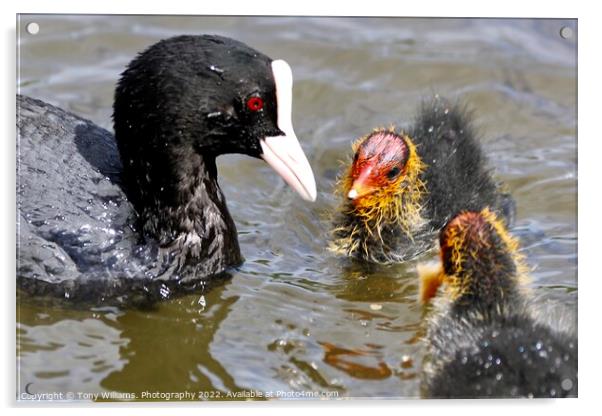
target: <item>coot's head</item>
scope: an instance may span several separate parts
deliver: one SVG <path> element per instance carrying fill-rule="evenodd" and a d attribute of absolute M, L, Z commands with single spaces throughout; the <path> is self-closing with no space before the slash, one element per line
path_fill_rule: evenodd
<path fill-rule="evenodd" d="M 419 177 L 424 167 L 410 138 L 406 135 L 397 133 L 392 129 L 377 129 L 370 134 L 361 138 L 353 145 L 354 157 L 347 171 L 343 176 L 340 185 L 341 191 L 349 203 L 352 214 L 363 218 L 368 221 L 376 220 L 390 222 L 401 221 L 409 231 L 412 222 L 419 221 L 420 200 L 424 193 L 424 186 Z"/>
<path fill-rule="evenodd" d="M 114 123 L 116 137 L 124 167 L 124 175 L 135 204 L 146 205 L 152 200 L 162 200 L 163 204 L 178 205 L 178 194 L 182 187 L 199 185 L 190 181 L 183 181 L 183 177 L 198 175 L 201 170 L 215 178 L 215 156 L 227 153 L 240 153 L 262 158 L 269 164 L 305 199 L 314 200 L 316 196 L 315 182 L 311 168 L 294 133 L 291 120 L 292 101 L 292 75 L 289 65 L 280 59 L 275 61 L 242 43 L 228 38 L 216 36 L 180 36 L 158 42 L 137 56 L 123 73 L 115 92 Z"/>
<path fill-rule="evenodd" d="M 440 232 L 440 250 L 441 267 L 433 273 L 422 273 L 421 299 L 425 302 L 435 295 L 438 284 L 446 283 L 450 297 L 458 304 L 463 305 L 479 304 L 484 305 L 495 305 L 510 298 L 525 285 L 526 268 L 522 257 L 518 252 L 518 241 L 509 234 L 503 222 L 488 207 L 479 212 L 468 211 L 462 212 L 451 219 Z"/>

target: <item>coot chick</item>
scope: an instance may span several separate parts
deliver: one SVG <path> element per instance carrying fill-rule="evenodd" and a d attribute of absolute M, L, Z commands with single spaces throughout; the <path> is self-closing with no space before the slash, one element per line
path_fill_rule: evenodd
<path fill-rule="evenodd" d="M 365 261 L 377 263 L 390 263 L 407 261 L 434 247 L 437 232 L 453 214 L 463 209 L 479 210 L 489 205 L 502 214 L 510 224 L 514 214 L 514 202 L 493 179 L 473 129 L 470 114 L 459 104 L 453 105 L 438 96 L 423 104 L 414 124 L 406 133 L 388 129 L 377 129 L 353 143 L 354 158 L 338 180 L 337 189 L 344 199 L 335 215 L 330 248 L 335 252 Z"/>
<path fill-rule="evenodd" d="M 44 102 L 23 96 L 17 96 L 18 156 L 18 197 L 19 225 L 17 278 L 21 289 L 34 294 L 56 294 L 74 299 L 98 302 L 122 303 L 166 297 L 178 289 L 195 289 L 209 283 L 243 261 L 238 242 L 236 228 L 217 180 L 216 157 L 228 153 L 239 153 L 263 159 L 305 199 L 315 200 L 316 191 L 313 173 L 294 133 L 291 120 L 292 102 L 292 74 L 287 62 L 272 59 L 240 42 L 225 37 L 204 35 L 176 37 L 160 41 L 139 54 L 123 72 L 116 88 L 113 115 L 115 136 L 90 122 Z"/>
<path fill-rule="evenodd" d="M 444 284 L 446 289 L 436 302 L 428 323 L 426 340 L 429 357 L 425 367 L 425 391 L 428 397 L 443 398 L 511 397 L 573 397 L 577 395 L 577 338 L 568 328 L 554 327 L 549 321 L 540 318 L 537 305 L 526 286 L 529 280 L 523 258 L 518 252 L 518 242 L 510 236 L 501 220 L 486 207 L 481 212 L 465 211 L 452 218 L 440 233 L 441 263 L 437 270 L 421 271 L 421 300 L 427 301 L 436 295 L 438 286 Z"/>

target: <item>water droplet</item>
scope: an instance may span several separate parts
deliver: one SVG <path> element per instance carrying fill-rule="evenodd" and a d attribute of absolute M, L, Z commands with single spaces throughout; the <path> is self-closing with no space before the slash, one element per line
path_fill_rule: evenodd
<path fill-rule="evenodd" d="M 224 72 L 223 69 L 220 68 L 214 65 L 210 65 L 209 68 L 210 70 L 219 74 L 222 74 Z"/>
<path fill-rule="evenodd" d="M 170 292 L 169 288 L 166 285 L 162 284 L 159 290 L 159 294 L 160 294 L 162 298 L 166 299 L 169 297 L 170 293 Z"/>
<path fill-rule="evenodd" d="M 401 363 L 401 367 L 405 369 L 410 368 L 411 368 L 413 364 L 412 361 L 411 357 L 408 355 L 403 355 L 402 358 Z"/>
<path fill-rule="evenodd" d="M 433 132 L 434 128 L 434 126 L 430 126 L 428 129 L 428 132 L 431 133 Z"/>
<path fill-rule="evenodd" d="M 502 373 L 497 373 L 495 377 L 497 381 L 500 381 L 501 380 L 503 376 L 502 377 Z"/>

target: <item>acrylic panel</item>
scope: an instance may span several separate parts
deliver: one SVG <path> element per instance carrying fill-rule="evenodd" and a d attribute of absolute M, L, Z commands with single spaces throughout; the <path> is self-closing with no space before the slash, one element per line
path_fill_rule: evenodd
<path fill-rule="evenodd" d="M 569 19 L 510 19 L 62 15 L 18 15 L 17 21 L 17 179 L 17 400 L 92 402 L 110 400 L 140 401 L 470 397 L 575 397 L 577 387 L 577 21 Z M 371 218 L 372 208 L 392 202 Z"/>

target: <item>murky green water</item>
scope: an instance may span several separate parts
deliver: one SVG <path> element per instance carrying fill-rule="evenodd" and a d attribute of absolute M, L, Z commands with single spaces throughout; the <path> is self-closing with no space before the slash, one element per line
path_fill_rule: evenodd
<path fill-rule="evenodd" d="M 418 397 L 423 352 L 419 339 L 424 311 L 416 302 L 417 286 L 414 264 L 362 269 L 326 252 L 327 213 L 337 204 L 331 193 L 340 162 L 348 156 L 350 141 L 380 125 L 408 125 L 420 100 L 432 93 L 462 100 L 475 110 L 475 119 L 492 166 L 514 195 L 518 206 L 517 224 L 513 231 L 522 238 L 538 297 L 553 299 L 577 307 L 576 42 L 559 37 L 560 27 L 570 25 L 576 34 L 575 21 L 292 18 L 23 16 L 23 22 L 37 21 L 42 29 L 35 37 L 20 29 L 20 92 L 66 108 L 112 130 L 110 117 L 114 82 L 134 54 L 157 40 L 177 34 L 215 33 L 239 39 L 276 59 L 287 59 L 294 71 L 294 126 L 316 174 L 319 195 L 315 205 L 302 201 L 262 162 L 241 156 L 225 156 L 219 160 L 222 187 L 239 230 L 241 246 L 246 262 L 231 280 L 209 293 L 171 300 L 150 311 L 107 309 L 82 310 L 18 298 L 18 392 L 119 392 L 203 392 L 208 399 L 227 398 L 229 392 L 257 392 L 303 396 L 307 392 L 332 392 L 340 397 Z"/>

